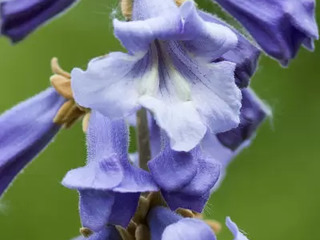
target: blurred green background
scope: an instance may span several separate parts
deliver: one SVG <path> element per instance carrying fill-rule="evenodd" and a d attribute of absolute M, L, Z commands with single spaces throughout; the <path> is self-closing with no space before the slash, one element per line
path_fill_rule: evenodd
<path fill-rule="evenodd" d="M 227 177 L 219 190 L 213 195 L 206 211 L 207 216 L 222 221 L 227 216 L 231 216 L 248 235 L 251 240 L 285 240 L 318 239 L 318 220 L 320 216 L 320 193 L 319 189 L 320 175 L 320 149 L 319 145 L 320 99 L 320 59 L 319 50 L 312 54 L 302 49 L 297 59 L 293 61 L 288 69 L 283 69 L 274 61 L 265 57 L 261 59 L 259 69 L 252 82 L 252 86 L 260 97 L 273 108 L 273 119 L 264 123 L 251 147 L 245 150 L 229 167 Z M 117 6 L 116 1 L 96 0 L 84 0 L 67 14 L 42 28 L 20 44 L 13 46 L 4 38 L 0 38 L 0 76 L 1 80 L 0 97 L 0 112 L 46 88 L 49 84 L 50 69 L 49 62 L 52 56 L 59 57 L 61 65 L 69 71 L 75 66 L 85 68 L 89 59 L 122 48 L 112 33 L 112 21 L 113 13 Z M 60 133 L 53 144 L 44 152 L 20 175 L 0 202 L 0 240 L 67 240 L 77 235 L 80 224 L 77 205 L 78 199 L 77 193 L 61 186 L 60 181 L 68 170 L 83 165 L 85 161 L 85 140 L 79 123 L 70 130 L 65 130 Z M 215 7 L 208 1 L 198 1 L 199 5 L 213 11 Z M 218 239 L 232 239 L 225 227 Z"/>

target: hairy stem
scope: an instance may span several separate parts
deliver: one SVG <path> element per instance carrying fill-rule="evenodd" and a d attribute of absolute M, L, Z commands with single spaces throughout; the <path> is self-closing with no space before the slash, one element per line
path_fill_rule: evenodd
<path fill-rule="evenodd" d="M 148 167 L 147 164 L 151 157 L 150 145 L 149 136 L 149 132 L 147 114 L 146 110 L 143 108 L 137 112 L 137 139 L 138 143 L 139 159 L 139 163 L 141 168 L 148 171 Z"/>

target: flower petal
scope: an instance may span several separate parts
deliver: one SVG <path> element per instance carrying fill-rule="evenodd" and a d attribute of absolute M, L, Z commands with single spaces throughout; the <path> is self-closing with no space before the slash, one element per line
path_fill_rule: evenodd
<path fill-rule="evenodd" d="M 62 181 L 63 185 L 71 189 L 90 189 L 90 188 L 98 190 L 110 190 L 119 185 L 124 177 L 124 172 L 120 163 L 118 159 L 114 155 L 105 160 L 100 161 L 97 165 L 96 163 L 88 164 L 87 166 L 69 171 Z"/>
<path fill-rule="evenodd" d="M 162 194 L 168 205 L 172 210 L 175 210 L 179 208 L 184 208 L 192 210 L 198 212 L 202 212 L 210 196 L 210 192 L 203 195 L 198 196 L 194 195 L 190 195 L 179 192 L 170 192 L 162 191 Z"/>
<path fill-rule="evenodd" d="M 190 195 L 201 196 L 209 192 L 214 186 L 218 180 L 220 175 L 220 164 L 209 158 L 205 158 L 201 157 L 203 158 L 198 159 L 198 163 L 197 172 L 195 176 L 192 180 L 191 182 L 190 182 L 182 188 L 179 192 Z"/>
<path fill-rule="evenodd" d="M 131 53 L 139 54 L 144 53 L 149 49 L 150 43 L 157 39 L 166 40 L 174 38 L 178 31 L 179 17 L 176 12 L 168 14 L 168 13 L 160 17 L 152 18 L 142 21 L 136 21 L 124 22 L 114 19 L 113 23 L 114 27 L 114 32 L 115 36 L 119 39 L 123 46 Z"/>
<path fill-rule="evenodd" d="M 201 143 L 201 147 L 203 154 L 204 155 L 214 159 L 221 164 L 220 175 L 218 180 L 215 184 L 211 191 L 212 192 L 219 188 L 219 187 L 224 179 L 228 165 L 242 150 L 250 145 L 250 140 L 247 140 L 243 142 L 242 143 L 236 151 L 232 151 L 232 150 L 226 147 L 220 142 L 215 134 L 207 133 Z"/>
<path fill-rule="evenodd" d="M 182 217 L 176 213 L 167 208 L 161 207 L 153 207 L 149 212 L 147 216 L 148 224 L 151 232 L 151 236 L 152 240 L 162 240 L 162 235 L 166 227 L 170 225 L 171 224 L 175 223 L 182 219 Z"/>
<path fill-rule="evenodd" d="M 201 147 L 204 155 L 209 156 L 217 161 L 222 164 L 220 177 L 218 181 L 215 185 L 212 191 L 216 190 L 220 185 L 224 178 L 226 170 L 231 160 L 241 152 L 242 150 L 250 145 L 251 141 L 254 137 L 257 129 L 266 117 L 266 116 L 270 115 L 270 111 L 268 107 L 264 105 L 254 93 L 251 89 L 243 89 L 242 92 L 243 96 L 241 113 L 240 117 L 241 121 L 238 127 L 229 131 L 222 133 L 217 134 L 213 134 L 208 132 L 201 142 Z"/>
<path fill-rule="evenodd" d="M 227 226 L 234 236 L 234 240 L 248 240 L 248 239 L 244 234 L 240 232 L 238 227 L 237 226 L 230 218 L 231 217 L 227 217 L 226 220 L 226 224 Z"/>
<path fill-rule="evenodd" d="M 239 146 L 240 147 L 242 143 L 249 139 L 250 139 L 254 136 L 257 129 L 266 117 L 266 116 L 270 115 L 270 111 L 261 101 L 255 94 L 251 89 L 242 89 L 242 105 L 240 117 L 240 123 L 238 127 L 234 129 L 230 130 L 226 132 L 217 134 L 217 136 L 220 142 L 227 147 L 235 151 Z"/>
<path fill-rule="evenodd" d="M 111 214 L 108 223 L 111 224 L 115 225 L 119 225 L 125 228 L 127 227 L 137 208 L 140 194 L 140 192 L 136 193 L 116 193 L 115 195 L 115 199 Z"/>
<path fill-rule="evenodd" d="M 281 65 L 287 65 L 291 59 L 295 57 L 301 44 L 306 44 L 310 47 L 312 46 L 311 42 L 319 37 L 317 24 L 315 20 L 315 0 L 301 0 L 293 2 L 290 0 L 284 0 L 280 1 L 276 0 L 245 0 L 241 1 L 235 0 L 214 0 L 217 2 L 236 18 L 251 34 L 266 53 L 280 61 Z"/>
<path fill-rule="evenodd" d="M 208 126 L 211 132 L 215 133 L 227 131 L 238 126 L 241 104 L 241 93 L 234 80 L 234 72 L 235 64 L 230 62 L 204 63 L 189 56 L 181 44 L 175 41 L 155 44 L 159 57 L 159 76 L 160 88 L 157 94 L 141 96 L 139 100 L 140 104 L 152 112 L 159 126 L 166 131 L 171 140 L 171 147 L 177 151 L 189 151 L 197 145 L 204 136 Z"/>
<path fill-rule="evenodd" d="M 122 53 L 111 53 L 108 56 L 91 60 L 86 71 L 83 71 L 77 68 L 72 70 L 71 74 L 72 88 L 76 102 L 83 107 L 94 109 L 111 118 L 118 118 L 129 115 L 138 108 L 138 98 L 139 94 L 137 88 L 137 83 L 139 80 L 143 81 L 142 76 L 147 78 L 150 68 L 148 60 L 148 57 L 144 58 L 141 56 L 132 56 Z"/>
<path fill-rule="evenodd" d="M 211 158 L 201 156 L 199 159 L 198 153 L 193 153 L 193 156 L 197 162 L 197 171 L 193 178 L 186 184 L 182 187 L 171 190 L 172 191 L 163 188 L 161 190 L 164 198 L 168 205 L 172 210 L 176 210 L 178 208 L 185 208 L 200 212 L 202 211 L 205 205 L 209 198 L 211 189 L 215 186 L 220 176 L 220 164 Z M 169 180 L 173 177 L 167 177 L 169 183 L 176 180 L 175 179 Z M 166 163 L 171 167 L 173 163 Z"/>
<path fill-rule="evenodd" d="M 180 8 L 180 12 L 182 20 L 183 29 L 182 30 L 184 40 L 185 38 L 184 44 L 188 51 L 190 52 L 198 58 L 207 60 L 209 62 L 218 58 L 225 53 L 235 48 L 237 44 L 238 40 L 236 35 L 229 29 L 231 28 L 212 22 L 208 22 L 203 20 L 199 15 L 196 7 L 194 1 L 185 1 Z"/>
<path fill-rule="evenodd" d="M 171 146 L 173 150 L 180 151 L 189 151 L 195 147 L 200 141 L 204 137 L 206 130 L 206 126 L 202 123 L 201 119 L 192 102 L 190 101 L 171 100 L 168 96 L 160 96 L 157 98 L 149 96 L 142 96 L 140 100 L 141 105 L 153 112 L 157 123 L 160 127 L 166 131 L 171 140 Z"/>
<path fill-rule="evenodd" d="M 208 132 L 207 133 L 201 142 L 201 148 L 203 152 L 204 155 L 214 159 L 220 163 L 221 165 L 221 169 L 224 169 L 229 164 L 230 160 L 234 157 L 235 153 L 230 149 L 226 147 L 220 142 L 215 134 L 212 134 Z"/>
<path fill-rule="evenodd" d="M 114 29 L 116 37 L 120 40 L 124 47 L 131 53 L 144 53 L 149 49 L 149 45 L 155 40 L 184 40 L 185 45 L 191 53 L 207 60 L 213 60 L 219 57 L 224 53 L 235 47 L 237 43 L 237 36 L 228 28 L 220 24 L 217 24 L 213 22 L 205 22 L 199 16 L 193 1 L 186 1 L 180 8 L 180 9 L 172 7 L 170 11 L 166 11 L 161 16 L 153 17 L 140 21 L 140 19 L 134 19 L 137 21 L 123 22 L 114 19 Z M 138 2 L 133 4 L 135 9 L 139 8 L 134 6 L 142 4 Z M 148 6 L 143 6 L 143 9 L 148 9 Z M 168 0 L 160 2 L 169 2 Z"/>
<path fill-rule="evenodd" d="M 168 12 L 172 12 L 177 11 L 177 6 L 174 1 L 168 0 L 159 1 L 157 0 L 140 0 L 134 2 L 133 7 L 132 16 L 132 20 L 136 21 L 139 20 L 143 20 L 160 16 L 167 13 Z"/>
<path fill-rule="evenodd" d="M 123 120 L 111 121 L 96 111 L 92 111 L 90 118 L 87 136 L 88 154 L 88 164 L 84 167 L 69 171 L 63 181 L 63 185 L 70 188 L 83 189 L 110 190 L 119 185 L 122 181 L 124 177 L 124 170 L 123 165 L 128 163 L 127 148 L 128 150 L 128 132 L 126 124 Z"/>
<path fill-rule="evenodd" d="M 91 112 L 88 130 L 87 136 L 88 154 L 88 163 L 97 163 L 105 160 L 109 158 L 117 157 L 125 162 L 127 161 L 128 143 L 129 145 L 128 132 L 128 127 L 124 120 L 116 120 L 112 121 L 108 118 L 96 111 L 92 110 Z"/>
<path fill-rule="evenodd" d="M 6 0 L 1 3 L 0 7 L 1 13 L 1 34 L 9 37 L 13 42 L 17 42 L 23 39 L 41 25 L 50 19 L 56 16 L 70 7 L 78 0 L 57 0 L 53 1 L 49 0 Z"/>
<path fill-rule="evenodd" d="M 148 163 L 148 166 L 154 180 L 160 187 L 166 191 L 172 191 L 180 189 L 191 181 L 194 177 L 197 172 L 197 162 L 194 158 L 191 153 L 183 152 L 177 152 L 171 149 L 170 146 L 166 146 L 159 155 Z"/>
<path fill-rule="evenodd" d="M 114 193 L 115 192 L 124 193 L 131 193 L 155 191 L 158 191 L 158 187 L 157 185 L 151 176 L 148 172 L 137 167 L 133 166 L 128 163 L 124 168 L 124 177 L 121 183 L 117 186 L 113 188 Z"/>
<path fill-rule="evenodd" d="M 53 120 L 58 110 L 65 100 L 57 94 L 53 88 L 50 88 L 37 95 L 17 105 L 0 116 L 0 126 L 1 130 L 0 135 L 0 195 L 3 193 L 11 182 L 21 170 L 45 148 L 52 140 L 59 130 L 60 126 L 53 123 Z"/>
<path fill-rule="evenodd" d="M 185 218 L 166 208 L 162 207 L 155 207 L 149 212 L 148 217 L 148 224 L 150 228 L 152 240 L 190 240 L 188 239 L 197 240 L 216 240 L 215 234 L 206 223 L 198 219 Z"/>
<path fill-rule="evenodd" d="M 88 228 L 96 232 L 101 231 L 107 224 L 120 225 L 126 228 L 134 214 L 138 205 L 140 193 L 115 193 L 111 191 L 89 190 L 80 190 L 80 214 L 83 226 Z"/>
<path fill-rule="evenodd" d="M 176 223 L 172 224 L 165 229 L 162 235 L 162 240 L 191 240 L 189 239 L 196 240 L 216 240 L 216 237 L 212 229 L 204 222 L 198 219 L 197 219 L 186 218 L 181 220 Z"/>
<path fill-rule="evenodd" d="M 112 207 L 115 201 L 115 194 L 109 191 L 85 190 L 79 191 L 80 195 L 80 213 L 82 224 L 82 226 L 86 227 L 96 232 L 98 232 L 104 228 L 108 222 L 110 216 L 112 212 Z"/>
<path fill-rule="evenodd" d="M 260 54 L 260 50 L 256 47 L 239 32 L 218 18 L 208 13 L 199 10 L 199 16 L 206 21 L 220 24 L 228 27 L 233 30 L 233 32 L 237 35 L 238 41 L 237 46 L 224 54 L 219 59 L 228 61 L 236 63 L 235 77 L 238 87 L 243 88 L 248 86 L 250 78 L 252 77 L 256 70 Z"/>
<path fill-rule="evenodd" d="M 223 132 L 231 129 L 237 127 L 240 121 L 239 114 L 240 116 L 241 100 L 241 93 L 234 81 L 234 74 L 235 64 L 224 61 L 209 65 L 207 71 L 205 68 L 203 72 L 197 72 L 197 82 L 195 80 L 191 90 L 192 98 L 194 104 L 206 122 L 211 132 L 216 133 Z M 205 77 L 210 75 L 210 79 Z"/>

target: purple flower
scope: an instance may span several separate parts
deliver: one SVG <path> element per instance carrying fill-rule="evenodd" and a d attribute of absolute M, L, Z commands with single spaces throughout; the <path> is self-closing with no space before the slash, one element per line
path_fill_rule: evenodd
<path fill-rule="evenodd" d="M 216 236 L 210 227 L 202 221 L 198 219 L 185 218 L 173 212 L 166 208 L 162 207 L 155 207 L 149 212 L 148 217 L 148 224 L 150 229 L 151 235 L 151 240 L 185 240 L 189 239 L 196 240 L 216 240 Z"/>
<path fill-rule="evenodd" d="M 9 185 L 20 171 L 49 144 L 60 129 L 60 126 L 52 122 L 58 110 L 65 101 L 52 87 L 17 105 L 0 116 L 0 170 L 0 197 Z"/>
<path fill-rule="evenodd" d="M 73 240 L 122 240 L 122 239 L 119 234 L 117 230 L 113 226 L 109 226 L 106 228 L 104 228 L 100 231 L 96 233 L 93 233 L 91 236 L 87 237 L 80 236 L 76 238 L 72 239 Z"/>
<path fill-rule="evenodd" d="M 163 196 L 170 208 L 173 210 L 180 208 L 185 208 L 200 212 L 202 211 L 210 195 L 210 191 L 218 180 L 220 173 L 220 164 L 212 158 L 202 156 L 199 147 L 190 152 L 176 152 L 170 148 L 169 142 L 166 138 L 162 140 L 166 143 L 160 153 L 147 164 L 154 180 L 158 185 L 161 190 Z"/>
<path fill-rule="evenodd" d="M 0 8 L 1 14 L 1 34 L 6 36 L 10 38 L 13 42 L 17 42 L 23 39 L 41 25 L 59 14 L 64 11 L 78 0 L 6 0 L 1 3 Z"/>
<path fill-rule="evenodd" d="M 251 89 L 242 89 L 242 105 L 240 117 L 240 123 L 238 127 L 234 129 L 230 130 L 226 132 L 217 134 L 217 137 L 222 144 L 228 148 L 232 150 L 236 150 L 246 141 L 252 138 L 255 134 L 257 129 L 266 117 L 266 116 L 270 115 L 270 111 L 261 101 L 255 94 Z"/>
<path fill-rule="evenodd" d="M 255 135 L 258 128 L 268 115 L 270 115 L 270 111 L 255 94 L 252 90 L 249 88 L 241 90 L 243 95 L 241 113 L 240 117 L 241 121 L 238 127 L 227 132 L 216 134 L 210 134 L 209 132 L 201 142 L 201 156 L 196 149 L 191 152 L 176 152 L 171 150 L 169 146 L 163 148 L 163 151 L 158 147 L 164 144 L 161 140 L 161 131 L 155 121 L 150 116 L 149 120 L 150 138 L 153 160 L 148 164 L 155 180 L 159 185 L 170 207 L 174 209 L 178 207 L 182 207 L 201 210 L 210 194 L 197 195 L 195 190 L 191 189 L 189 195 L 178 193 L 177 189 L 181 189 L 185 184 L 185 190 L 196 174 L 197 166 L 199 159 L 207 159 L 201 163 L 214 162 L 217 167 L 212 169 L 220 170 L 220 174 L 216 171 L 211 170 L 211 173 L 216 172 L 218 179 L 212 177 L 205 181 L 209 184 L 210 180 L 214 190 L 217 189 L 222 181 L 224 177 L 226 169 L 232 159 L 238 155 L 244 148 L 248 146 Z M 205 187 L 205 184 L 199 182 L 200 186 Z M 210 192 L 209 187 L 205 192 Z M 201 174 L 204 178 L 207 175 Z M 220 163 L 218 168 L 217 163 Z M 172 179 L 169 181 L 166 179 Z"/>
<path fill-rule="evenodd" d="M 191 152 L 178 152 L 171 150 L 169 146 L 163 147 L 163 151 L 160 147 L 164 143 L 161 140 L 161 130 L 152 117 L 149 117 L 150 141 L 152 152 L 153 160 L 149 163 L 149 167 L 154 176 L 156 182 L 163 188 L 171 192 L 170 196 L 163 191 L 171 207 L 173 203 L 169 199 L 173 192 L 173 188 L 177 189 L 190 181 L 195 176 L 198 162 L 201 158 L 211 162 L 215 161 L 221 163 L 220 174 L 217 184 L 215 178 L 210 178 L 215 189 L 219 186 L 225 174 L 225 171 L 231 160 L 241 152 L 244 148 L 248 146 L 255 135 L 258 128 L 268 115 L 270 115 L 270 110 L 255 94 L 250 88 L 242 89 L 242 105 L 240 117 L 241 121 L 238 127 L 224 133 L 214 134 L 207 133 L 200 144 L 202 153 L 199 156 L 199 151 L 194 150 Z M 178 204 L 182 204 L 187 208 L 185 204 L 192 203 L 194 198 L 189 199 L 183 195 L 178 198 Z M 199 196 L 195 202 L 199 209 L 206 201 L 207 195 L 203 195 L 202 199 Z M 195 193 L 192 189 L 190 193 Z M 169 181 L 166 179 L 172 179 Z M 182 199 L 184 203 L 181 203 Z"/>
<path fill-rule="evenodd" d="M 155 207 L 149 212 L 148 217 L 148 225 L 150 229 L 151 235 L 151 240 L 204 240 L 215 240 L 217 239 L 214 233 L 210 227 L 204 222 L 199 219 L 185 218 L 173 212 L 166 208 L 162 207 Z M 234 236 L 234 240 L 249 240 L 239 230 L 236 224 L 227 216 L 226 224 Z"/>
<path fill-rule="evenodd" d="M 236 84 L 241 88 L 248 87 L 250 78 L 253 76 L 256 70 L 258 62 L 260 55 L 260 50 L 249 42 L 241 33 L 234 29 L 233 30 L 236 35 L 237 33 L 238 40 L 237 47 L 227 52 L 223 55 L 217 60 L 224 60 L 232 62 L 236 64 L 235 75 Z M 199 14 L 205 21 L 210 22 L 218 23 L 231 28 L 229 25 L 216 17 L 204 12 L 200 11 L 199 10 Z"/>
<path fill-rule="evenodd" d="M 111 121 L 94 110 L 91 114 L 87 136 L 88 154 L 87 166 L 70 171 L 63 180 L 63 185 L 69 188 L 76 189 L 80 192 L 80 213 L 83 226 L 98 232 L 107 224 L 119 225 L 126 227 L 136 210 L 139 198 L 141 192 L 156 191 L 158 190 L 149 173 L 133 166 L 129 163 L 128 156 L 128 132 L 126 124 L 123 120 Z"/>
<path fill-rule="evenodd" d="M 72 87 L 76 101 L 79 105 L 96 110 L 111 118 L 118 118 L 130 115 L 141 107 L 145 107 L 152 112 L 159 126 L 165 130 L 170 139 L 171 147 L 177 151 L 188 151 L 194 148 L 208 131 L 214 133 L 225 132 L 237 126 L 240 120 L 239 116 L 241 104 L 241 91 L 236 87 L 234 75 L 235 64 L 228 61 L 219 61 L 221 56 L 237 46 L 237 36 L 229 28 L 211 21 L 206 21 L 201 18 L 192 1 L 187 1 L 179 9 L 172 0 L 138 0 L 133 2 L 133 22 L 122 22 L 114 20 L 115 35 L 128 50 L 129 54 L 117 52 L 101 58 L 96 58 L 90 62 L 86 71 L 75 68 L 72 72 Z"/>
<path fill-rule="evenodd" d="M 270 115 L 270 111 L 268 107 L 262 103 L 262 102 L 255 94 L 251 89 L 243 89 L 242 92 L 243 96 L 242 101 L 241 115 L 240 116 L 241 121 L 238 127 L 229 131 L 224 133 L 220 133 L 216 135 L 212 134 L 207 134 L 204 139 L 201 143 L 201 147 L 205 156 L 208 156 L 221 163 L 221 174 L 217 184 L 214 187 L 215 190 L 220 184 L 224 177 L 226 169 L 232 159 L 240 153 L 243 149 L 249 145 L 251 141 L 254 137 L 258 128 L 266 117 Z"/>
<path fill-rule="evenodd" d="M 319 37 L 317 24 L 315 18 L 315 0 L 298 0 L 294 1 L 290 0 L 241 0 L 215 0 L 239 21 L 251 34 L 266 53 L 280 61 L 281 65 L 287 65 L 291 59 L 295 57 L 301 45 L 303 45 L 312 51 L 314 47 L 313 41 Z"/>

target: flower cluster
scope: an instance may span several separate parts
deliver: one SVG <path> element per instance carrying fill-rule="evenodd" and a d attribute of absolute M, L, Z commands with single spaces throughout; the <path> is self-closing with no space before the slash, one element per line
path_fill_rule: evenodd
<path fill-rule="evenodd" d="M 301 45 L 313 50 L 313 41 L 319 37 L 314 17 L 315 0 L 298 0 L 294 3 L 290 0 L 242 0 L 215 0 L 244 26 L 255 40 L 255 44 L 226 22 L 198 8 L 193 0 L 121 0 L 121 9 L 126 21 L 113 20 L 115 36 L 128 52 L 113 52 L 90 61 L 86 70 L 74 68 L 70 74 L 60 68 L 56 58 L 52 60 L 51 87 L 5 112 L 0 117 L 0 197 L 19 172 L 49 144 L 62 127 L 69 128 L 81 117 L 87 144 L 87 160 L 85 166 L 69 171 L 61 182 L 65 187 L 78 190 L 80 201 L 81 235 L 75 240 L 130 240 L 215 240 L 221 226 L 218 222 L 204 219 L 201 214 L 210 196 L 219 185 L 226 174 L 226 168 L 233 158 L 249 145 L 260 125 L 270 112 L 249 86 L 251 77 L 255 74 L 261 50 L 276 59 L 283 65 L 287 65 L 296 54 Z M 65 10 L 78 1 L 72 0 L 5 0 L 0 4 L 2 21 L 1 33 L 15 42 L 20 41 L 46 21 Z M 136 154 L 128 154 L 128 148 L 130 138 L 128 129 L 130 125 L 136 129 L 138 148 Z M 228 216 L 225 223 L 237 240 L 248 239 Z"/>

